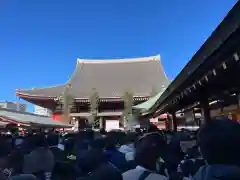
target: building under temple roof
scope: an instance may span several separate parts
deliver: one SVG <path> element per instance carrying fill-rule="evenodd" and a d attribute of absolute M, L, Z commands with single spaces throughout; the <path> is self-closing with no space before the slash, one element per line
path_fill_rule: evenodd
<path fill-rule="evenodd" d="M 16 92 L 17 96 L 27 101 L 37 105 L 51 109 L 54 113 L 53 116 L 58 119 L 62 113 L 62 103 L 56 100 L 61 96 L 69 83 L 72 85 L 67 92 L 74 98 L 74 104 L 71 111 L 71 116 L 87 118 L 90 114 L 89 99 L 94 88 L 98 94 L 99 98 L 98 116 L 104 119 L 115 119 L 121 116 L 124 106 L 122 98 L 126 91 L 131 91 L 134 96 L 134 104 L 140 103 L 149 99 L 153 91 L 157 92 L 161 91 L 167 87 L 169 83 L 169 81 L 165 73 L 160 60 L 160 56 L 152 56 L 150 57 L 125 59 L 107 60 L 92 60 L 78 59 L 76 67 L 69 81 L 64 84 L 50 87 L 29 89 L 30 90 L 17 89 Z"/>

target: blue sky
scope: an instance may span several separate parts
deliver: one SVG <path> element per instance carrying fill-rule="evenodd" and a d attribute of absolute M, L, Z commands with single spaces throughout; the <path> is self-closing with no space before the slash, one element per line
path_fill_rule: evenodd
<path fill-rule="evenodd" d="M 20 88 L 25 88 L 42 87 L 65 83 L 75 68 L 77 58 L 103 59 L 148 56 L 160 54 L 162 58 L 162 63 L 169 78 L 173 79 L 190 59 L 237 1 L 238 0 L 67 0 L 0 0 L 0 51 L 1 71 L 0 80 L 1 84 L 0 93 L 0 100 L 19 100 L 15 95 L 15 89 Z"/>

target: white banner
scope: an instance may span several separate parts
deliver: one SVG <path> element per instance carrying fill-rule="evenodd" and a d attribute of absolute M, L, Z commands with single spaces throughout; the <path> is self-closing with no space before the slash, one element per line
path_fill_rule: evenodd
<path fill-rule="evenodd" d="M 116 130 L 119 129 L 119 120 L 106 120 L 106 128 L 105 126 L 106 131 Z"/>

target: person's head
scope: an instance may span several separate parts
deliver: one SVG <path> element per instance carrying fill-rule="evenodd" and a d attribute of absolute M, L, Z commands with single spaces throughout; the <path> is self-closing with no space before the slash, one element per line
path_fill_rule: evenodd
<path fill-rule="evenodd" d="M 155 125 L 151 123 L 150 122 L 148 129 L 147 128 L 148 133 L 155 132 L 159 132 L 159 130 L 156 125 Z"/>
<path fill-rule="evenodd" d="M 166 142 L 164 138 L 160 134 L 156 133 L 151 133 L 147 134 L 138 141 L 136 145 L 135 160 L 137 164 L 147 169 L 154 171 L 156 170 L 156 165 L 159 159 L 160 158 L 165 154 L 166 148 Z"/>
<path fill-rule="evenodd" d="M 128 132 L 124 138 L 123 143 L 126 144 L 131 144 L 135 143 L 135 142 L 137 139 L 137 133 L 131 132 L 129 132 L 129 134 Z"/>
<path fill-rule="evenodd" d="M 92 149 L 96 149 L 103 150 L 105 145 L 105 141 L 104 138 L 99 138 L 94 140 L 93 140 L 90 145 Z"/>
<path fill-rule="evenodd" d="M 238 124 L 238 122 L 232 120 L 226 119 L 222 120 L 212 120 L 206 124 L 201 127 L 199 132 L 198 135 L 198 142 L 200 149 L 200 151 L 203 157 L 207 162 L 209 164 L 216 164 L 235 165 L 239 166 L 240 164 L 240 158 L 239 154 L 240 148 L 240 124 Z"/>
<path fill-rule="evenodd" d="M 106 130 L 103 128 L 101 128 L 99 132 L 103 135 L 107 134 L 106 133 Z"/>
<path fill-rule="evenodd" d="M 37 135 L 33 135 L 32 140 L 36 148 L 37 147 L 48 147 L 48 144 L 46 138 L 44 134 L 35 134 Z"/>
<path fill-rule="evenodd" d="M 108 150 L 115 150 L 117 145 L 117 141 L 113 136 L 109 136 L 105 138 L 105 149 Z"/>
<path fill-rule="evenodd" d="M 70 138 L 65 139 L 63 143 L 64 147 L 64 151 L 67 153 L 71 153 L 75 150 L 74 149 L 75 144 L 74 139 L 73 137 L 68 137 Z"/>
<path fill-rule="evenodd" d="M 92 141 L 94 138 L 94 131 L 90 130 L 85 130 L 83 131 L 79 131 L 75 137 L 75 142 L 88 141 Z"/>
<path fill-rule="evenodd" d="M 47 141 L 49 145 L 50 146 L 54 146 L 58 145 L 59 141 L 59 135 L 55 133 L 52 133 L 47 136 Z"/>
<path fill-rule="evenodd" d="M 107 133 L 107 137 L 115 141 L 115 145 L 117 145 L 118 146 L 123 144 L 124 139 L 126 135 L 125 132 L 122 132 L 114 130 L 112 131 L 111 131 Z"/>
<path fill-rule="evenodd" d="M 107 158 L 102 152 L 93 150 L 90 150 L 85 153 L 83 157 L 80 157 L 77 162 L 78 166 L 81 170 L 84 173 L 88 173 L 93 171 L 98 168 L 101 164 L 106 163 L 108 159 Z"/>
<path fill-rule="evenodd" d="M 135 131 L 137 134 L 137 135 L 141 136 L 142 135 L 142 131 L 141 128 L 136 128 Z"/>

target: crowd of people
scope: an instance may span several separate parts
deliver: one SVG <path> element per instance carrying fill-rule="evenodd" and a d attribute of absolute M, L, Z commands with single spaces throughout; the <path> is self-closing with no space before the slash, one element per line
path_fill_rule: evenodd
<path fill-rule="evenodd" d="M 137 129 L 133 132 L 119 132 L 115 131 L 109 132 L 102 130 L 98 133 L 91 130 L 85 130 L 74 133 L 66 133 L 68 134 L 54 132 L 42 133 L 30 133 L 24 136 L 12 135 L 0 135 L 0 180 L 12 179 L 13 180 L 33 180 L 37 179 L 42 180 L 163 180 L 167 179 L 178 180 L 188 179 L 199 180 L 235 180 L 240 179 L 240 124 L 234 121 L 225 119 L 213 120 L 206 124 L 196 131 L 182 130 L 177 132 L 158 130 L 153 124 L 145 129 Z"/>

